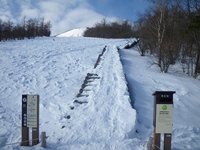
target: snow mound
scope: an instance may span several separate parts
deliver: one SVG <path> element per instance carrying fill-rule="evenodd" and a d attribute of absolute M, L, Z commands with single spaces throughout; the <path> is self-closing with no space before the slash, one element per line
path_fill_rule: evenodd
<path fill-rule="evenodd" d="M 82 37 L 86 29 L 87 28 L 77 28 L 79 29 L 74 29 L 63 33 L 56 36 L 57 37 Z"/>

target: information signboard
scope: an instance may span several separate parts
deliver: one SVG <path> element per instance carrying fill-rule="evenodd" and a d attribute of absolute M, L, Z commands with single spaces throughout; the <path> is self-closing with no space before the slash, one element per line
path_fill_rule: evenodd
<path fill-rule="evenodd" d="M 28 95 L 27 108 L 27 127 L 33 128 L 37 128 L 37 119 L 38 121 L 37 116 L 38 110 L 36 109 L 38 109 L 37 105 L 38 107 L 38 102 L 37 95 Z"/>
<path fill-rule="evenodd" d="M 37 128 L 38 124 L 38 104 L 39 100 L 38 99 L 38 95 L 23 95 L 22 98 L 22 127 Z"/>
<path fill-rule="evenodd" d="M 173 121 L 172 119 L 173 111 L 173 105 L 171 104 L 156 104 L 156 127 L 155 125 L 156 129 L 156 133 L 172 133 L 172 125 Z"/>
<path fill-rule="evenodd" d="M 154 97 L 154 112 L 153 119 L 154 129 L 153 148 L 155 150 L 160 150 L 161 141 L 161 137 L 163 133 L 164 135 L 164 142 L 163 147 L 164 145 L 164 150 L 171 150 L 171 143 L 173 119 L 172 117 L 173 115 L 173 94 L 176 92 L 174 91 L 157 91 L 153 93 Z"/>
<path fill-rule="evenodd" d="M 32 145 L 37 145 L 39 142 L 39 95 L 22 95 L 22 139 L 21 146 L 28 146 L 30 145 L 29 140 L 29 128 L 32 128 Z"/>

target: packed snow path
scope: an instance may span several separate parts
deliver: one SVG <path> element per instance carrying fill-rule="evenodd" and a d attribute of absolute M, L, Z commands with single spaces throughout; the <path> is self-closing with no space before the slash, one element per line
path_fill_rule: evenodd
<path fill-rule="evenodd" d="M 128 136 L 128 133 L 134 130 L 135 120 L 135 111 L 131 107 L 128 94 L 126 85 L 124 79 L 122 68 L 116 48 L 108 48 L 103 59 L 97 67 L 93 69 L 91 74 L 98 75 L 99 79 L 92 82 L 88 85 L 86 87 L 87 90 L 83 93 L 88 96 L 86 96 L 75 98 L 77 100 L 84 103 L 75 103 L 69 108 L 74 108 L 67 113 L 72 117 L 73 122 L 68 122 L 66 129 L 73 132 L 67 132 L 65 138 L 63 138 L 61 143 L 67 143 L 69 149 L 75 149 L 78 147 L 85 149 L 117 149 L 119 148 L 124 149 L 128 148 L 125 138 Z M 126 115 L 127 116 L 132 116 L 132 119 L 127 119 Z M 66 147 L 66 144 L 62 147 L 62 148 Z"/>
<path fill-rule="evenodd" d="M 0 67 L 1 71 L 0 76 L 1 79 L 0 84 L 0 149 L 25 149 L 18 144 L 8 145 L 7 144 L 20 142 L 21 138 L 21 98 L 22 94 L 40 94 L 40 131 L 45 131 L 48 137 L 47 141 L 48 145 L 48 149 L 101 149 L 132 149 L 133 146 L 139 149 L 143 148 L 143 145 L 138 144 L 137 140 L 130 136 L 134 131 L 135 121 L 135 110 L 131 108 L 129 97 L 118 53 L 114 45 L 121 45 L 125 40 L 110 40 L 83 38 L 40 38 L 35 40 L 28 40 L 5 42 L 0 43 Z M 86 87 L 84 91 L 89 97 L 80 97 L 79 101 L 84 101 L 87 103 L 75 103 L 76 96 L 87 73 L 97 74 L 99 78 Z M 108 45 L 107 50 L 103 55 L 102 60 L 96 68 L 94 67 L 98 54 L 100 54 L 104 45 Z M 30 149 L 41 149 L 39 145 Z"/>

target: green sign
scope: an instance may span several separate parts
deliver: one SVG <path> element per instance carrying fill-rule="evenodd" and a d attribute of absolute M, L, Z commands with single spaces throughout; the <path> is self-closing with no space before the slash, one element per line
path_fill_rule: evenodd
<path fill-rule="evenodd" d="M 163 105 L 162 108 L 162 110 L 167 110 L 167 105 Z"/>

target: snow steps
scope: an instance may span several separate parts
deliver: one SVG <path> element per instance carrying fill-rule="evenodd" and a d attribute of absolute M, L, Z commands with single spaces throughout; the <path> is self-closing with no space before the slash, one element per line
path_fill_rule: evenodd
<path fill-rule="evenodd" d="M 87 73 L 87 74 L 80 89 L 73 102 L 73 103 L 80 104 L 85 104 L 89 102 L 85 99 L 88 97 L 89 97 L 89 91 L 91 91 L 91 88 L 92 87 L 96 84 L 91 84 L 93 83 L 97 80 L 100 79 L 99 75 L 95 73 Z M 102 51 L 99 55 L 96 62 L 94 66 L 94 69 L 96 69 L 102 61 L 103 59 L 103 57 L 107 49 L 107 46 L 105 46 Z M 90 87 L 90 88 L 88 88 L 86 87 Z"/>
<path fill-rule="evenodd" d="M 90 95 L 91 93 L 89 92 L 93 90 L 92 89 L 90 86 L 94 86 L 94 85 L 90 83 L 96 82 L 94 81 L 100 79 L 100 78 L 97 74 L 93 73 L 87 73 L 87 74 L 79 91 L 75 98 L 73 100 L 73 105 L 72 105 L 69 107 L 71 111 L 73 111 L 77 105 L 87 104 L 88 102 L 88 98 Z M 71 120 L 71 114 L 70 116 L 67 112 L 67 116 L 64 117 L 64 118 L 69 120 L 70 118 Z M 62 125 L 61 129 L 64 129 L 65 127 L 65 126 L 63 127 Z"/>
<path fill-rule="evenodd" d="M 103 49 L 102 53 L 100 54 L 99 55 L 97 60 L 94 66 L 94 69 L 99 65 L 102 59 L 102 57 L 106 51 L 107 50 L 107 46 L 106 45 Z"/>
<path fill-rule="evenodd" d="M 82 84 L 80 89 L 79 92 L 76 97 L 80 97 L 81 93 L 82 95 L 84 91 L 91 91 L 88 89 L 85 88 L 90 85 L 90 83 L 94 82 L 94 80 L 99 79 L 100 79 L 100 76 L 99 78 L 97 74 L 87 73 L 87 74 L 83 82 L 83 84 Z"/>
<path fill-rule="evenodd" d="M 92 90 L 86 88 L 86 87 L 91 86 L 93 85 L 91 83 L 98 79 L 100 79 L 100 78 L 97 74 L 91 73 L 87 73 L 87 74 L 83 82 L 83 84 L 82 84 L 78 94 L 77 93 L 76 98 L 84 97 L 88 97 L 90 95 L 85 92 L 90 91 Z M 76 99 L 75 101 L 74 99 L 74 103 L 78 103 L 80 104 L 87 103 L 87 101 L 83 100 L 85 101 L 81 101 Z"/>

